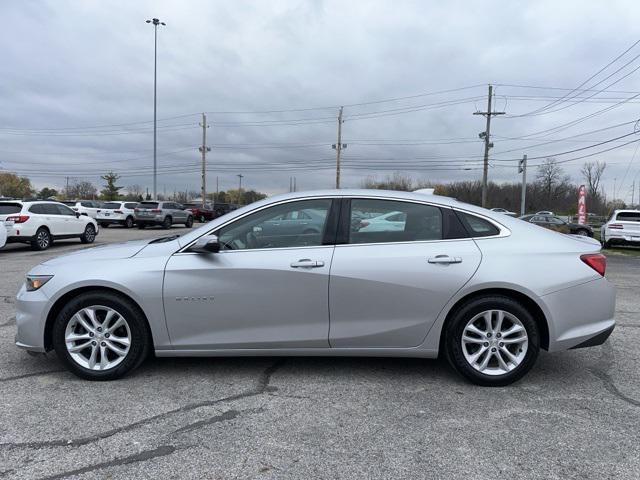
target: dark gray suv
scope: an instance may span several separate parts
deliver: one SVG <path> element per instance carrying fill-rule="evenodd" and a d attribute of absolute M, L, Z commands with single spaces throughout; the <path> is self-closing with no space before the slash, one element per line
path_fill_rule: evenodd
<path fill-rule="evenodd" d="M 139 229 L 143 229 L 147 226 L 159 225 L 168 230 L 174 224 L 184 224 L 186 228 L 191 228 L 193 224 L 193 218 L 192 213 L 184 209 L 182 205 L 175 202 L 165 201 L 142 201 L 138 205 L 134 210 L 135 223 Z"/>

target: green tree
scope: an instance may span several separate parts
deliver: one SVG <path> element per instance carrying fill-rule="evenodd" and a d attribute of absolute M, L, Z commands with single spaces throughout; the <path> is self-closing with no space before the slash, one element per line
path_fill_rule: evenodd
<path fill-rule="evenodd" d="M 43 187 L 37 194 L 37 198 L 45 200 L 50 198 L 53 197 L 57 197 L 59 192 L 55 189 L 51 189 L 47 187 Z"/>
<path fill-rule="evenodd" d="M 116 200 L 120 197 L 119 190 L 124 188 L 115 184 L 120 179 L 119 175 L 112 172 L 110 172 L 100 177 L 107 182 L 104 189 L 102 190 L 101 195 L 104 200 L 108 200 L 111 201 Z"/>
<path fill-rule="evenodd" d="M 25 177 L 20 177 L 12 173 L 5 172 L 7 173 L 0 173 L 0 196 L 19 198 L 23 198 L 31 196 L 33 192 L 33 188 L 29 179 Z"/>

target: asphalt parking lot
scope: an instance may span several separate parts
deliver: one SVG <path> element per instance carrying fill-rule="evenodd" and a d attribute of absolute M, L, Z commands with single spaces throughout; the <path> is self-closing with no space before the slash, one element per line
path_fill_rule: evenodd
<path fill-rule="evenodd" d="M 607 277 L 618 287 L 617 328 L 607 342 L 599 347 L 552 354 L 542 352 L 535 368 L 524 380 L 508 388 L 479 388 L 463 381 L 444 362 L 418 359 L 294 358 L 151 359 L 124 380 L 104 383 L 82 381 L 64 370 L 54 355 L 33 357 L 14 347 L 15 320 L 14 297 L 25 274 L 34 264 L 83 246 L 76 240 L 59 243 L 46 252 L 31 252 L 27 246 L 11 245 L 0 252 L 0 479 L 115 478 L 439 478 L 447 479 L 540 478 L 640 479 L 640 257 L 609 256 Z M 168 234 L 164 230 L 101 229 L 96 244 Z"/>

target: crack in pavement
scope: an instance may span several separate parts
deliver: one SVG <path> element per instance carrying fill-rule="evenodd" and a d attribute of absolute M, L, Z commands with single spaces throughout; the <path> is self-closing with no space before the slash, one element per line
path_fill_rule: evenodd
<path fill-rule="evenodd" d="M 0 327 L 2 327 L 11 326 L 16 324 L 16 317 L 14 316 L 7 319 L 9 320 L 3 323 L 0 323 Z"/>
<path fill-rule="evenodd" d="M 600 364 L 604 365 L 604 368 L 596 368 L 594 367 L 587 369 L 593 374 L 603 381 L 606 390 L 623 401 L 633 406 L 640 407 L 640 401 L 628 396 L 619 390 L 608 372 L 613 366 L 614 351 L 610 338 L 602 346 L 602 353 L 600 357 Z"/>
<path fill-rule="evenodd" d="M 0 382 L 4 382 L 18 380 L 31 377 L 45 375 L 55 373 L 65 372 L 67 369 L 62 368 L 58 369 L 35 372 L 8 377 L 0 378 Z"/>
<path fill-rule="evenodd" d="M 179 413 L 191 411 L 202 407 L 225 403 L 242 399 L 263 394 L 274 390 L 269 387 L 272 375 L 284 364 L 285 359 L 279 359 L 265 369 L 258 379 L 255 387 L 244 392 L 219 399 L 213 400 L 207 400 L 188 404 L 169 411 L 165 412 L 116 428 L 88 436 L 74 439 L 61 439 L 19 443 L 15 442 L 0 443 L 0 449 L 8 450 L 19 448 L 27 448 L 36 449 L 52 447 L 75 446 L 73 447 L 81 446 L 105 439 L 120 433 L 124 433 L 137 428 L 169 417 Z"/>
<path fill-rule="evenodd" d="M 172 434 L 176 434 L 188 432 L 198 429 L 202 427 L 218 423 L 229 421 L 239 417 L 246 413 L 260 413 L 264 411 L 263 407 L 254 409 L 249 409 L 241 411 L 235 410 L 229 410 L 221 414 L 210 417 L 206 419 L 197 421 L 179 428 L 173 431 Z"/>
<path fill-rule="evenodd" d="M 173 454 L 178 448 L 172 445 L 163 445 L 151 450 L 146 450 L 130 456 L 119 458 L 109 461 L 98 463 L 84 467 L 41 478 L 41 480 L 55 480 L 77 475 L 81 475 L 86 473 L 111 467 L 121 466 L 140 462 L 144 462 L 155 458 L 167 456 Z"/>

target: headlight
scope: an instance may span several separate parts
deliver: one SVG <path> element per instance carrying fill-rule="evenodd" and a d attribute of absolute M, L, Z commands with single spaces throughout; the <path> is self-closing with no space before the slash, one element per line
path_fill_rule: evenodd
<path fill-rule="evenodd" d="M 33 291 L 37 290 L 47 283 L 54 275 L 28 275 L 26 278 L 26 291 Z"/>

